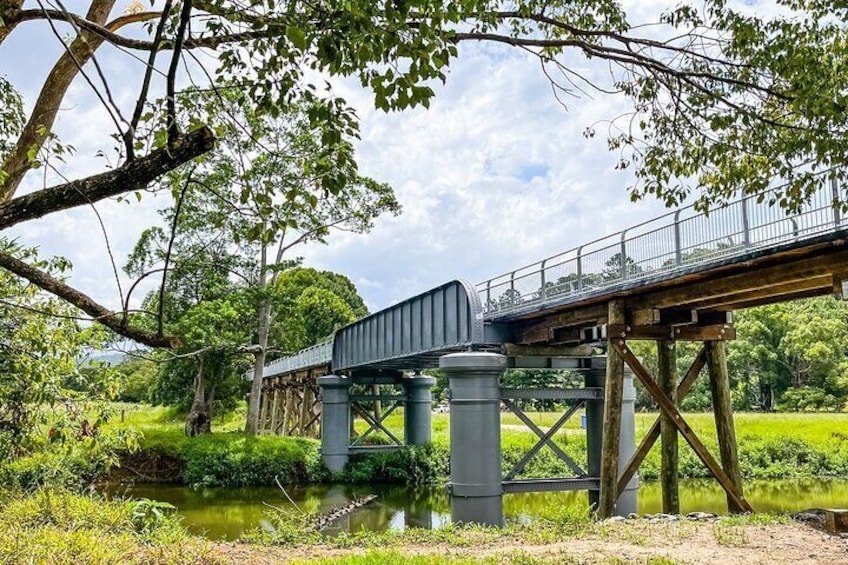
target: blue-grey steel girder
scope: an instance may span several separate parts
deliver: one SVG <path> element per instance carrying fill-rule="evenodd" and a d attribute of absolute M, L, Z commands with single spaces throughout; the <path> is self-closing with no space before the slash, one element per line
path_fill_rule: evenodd
<path fill-rule="evenodd" d="M 454 280 L 387 308 L 342 328 L 336 332 L 333 345 L 332 367 L 335 372 L 353 370 L 358 368 L 385 369 L 419 369 L 437 367 L 439 357 L 449 352 L 466 350 L 470 347 L 484 343 L 483 307 L 477 292 L 470 282 L 463 280 Z"/>

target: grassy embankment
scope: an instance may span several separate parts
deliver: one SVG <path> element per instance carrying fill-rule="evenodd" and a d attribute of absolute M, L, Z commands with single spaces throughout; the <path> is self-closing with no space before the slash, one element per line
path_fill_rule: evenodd
<path fill-rule="evenodd" d="M 485 563 L 508 565 L 562 563 L 663 563 L 690 562 L 669 556 L 669 550 L 679 549 L 684 541 L 734 552 L 763 546 L 753 539 L 762 527 L 778 528 L 798 536 L 798 526 L 787 525 L 787 519 L 773 516 L 727 517 L 706 525 L 689 522 L 654 524 L 638 521 L 622 523 L 599 523 L 590 521 L 583 508 L 551 507 L 548 514 L 531 524 L 510 524 L 504 529 L 450 526 L 437 530 L 411 530 L 380 533 L 362 532 L 324 539 L 310 527 L 311 517 L 269 511 L 269 523 L 240 544 L 218 544 L 189 535 L 176 518 L 147 501 L 108 501 L 96 495 L 83 495 L 60 489 L 42 489 L 30 495 L 0 493 L 0 563 L 171 564 L 276 563 L 282 561 L 305 564 L 446 565 Z M 811 538 L 816 534 L 806 530 L 802 534 Z"/>

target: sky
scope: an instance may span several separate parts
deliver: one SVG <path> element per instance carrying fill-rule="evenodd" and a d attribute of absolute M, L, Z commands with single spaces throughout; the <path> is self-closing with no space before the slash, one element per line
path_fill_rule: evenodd
<path fill-rule="evenodd" d="M 603 134 L 589 140 L 582 135 L 586 127 L 616 116 L 629 107 L 623 98 L 601 94 L 566 99 L 567 108 L 558 103 L 536 59 L 518 50 L 487 44 L 463 44 L 444 85 L 437 87 L 432 107 L 388 114 L 375 110 L 370 94 L 353 81 L 337 81 L 336 90 L 356 109 L 361 121 L 361 139 L 356 144 L 361 173 L 392 185 L 404 211 L 397 217 L 379 217 L 371 233 L 358 235 L 341 232 L 331 234 L 327 245 L 309 245 L 298 250 L 306 266 L 343 273 L 354 282 L 369 308 L 374 311 L 456 278 L 479 282 L 665 212 L 658 201 L 631 202 L 627 188 L 633 181 L 632 172 L 615 170 L 618 154 L 609 152 Z M 120 269 L 141 231 L 158 221 L 156 208 L 169 204 L 164 197 L 146 196 L 142 203 L 109 201 L 96 205 L 109 241 L 108 248 L 94 211 L 88 207 L 55 214 L 5 231 L 26 245 L 39 247 L 43 256 L 62 255 L 75 265 L 70 283 L 112 308 L 119 307 L 118 280 L 124 291 L 130 283 L 119 271 L 116 282 L 109 251 Z M 109 149 L 110 120 L 83 79 L 77 78 L 64 102 L 55 130 L 61 141 L 75 146 L 76 156 L 60 169 L 66 177 L 76 178 L 105 170 L 110 162 L 96 153 Z M 24 23 L 0 48 L 0 72 L 20 89 L 29 108 L 62 47 L 44 23 Z M 144 67 L 122 52 L 106 46 L 97 55 L 119 104 L 129 115 Z M 606 71 L 606 66 L 575 57 L 572 64 L 592 77 Z M 19 195 L 42 187 L 46 181 L 39 171 L 28 175 Z M 657 3 L 641 1 L 637 9 L 657 14 Z M 65 2 L 69 10 L 84 12 L 83 1 Z M 128 6 L 119 0 L 116 15 Z M 47 185 L 62 182 L 60 178 L 47 179 Z"/>

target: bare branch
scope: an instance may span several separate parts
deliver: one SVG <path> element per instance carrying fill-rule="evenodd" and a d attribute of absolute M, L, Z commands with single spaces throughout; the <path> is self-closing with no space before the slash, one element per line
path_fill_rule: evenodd
<path fill-rule="evenodd" d="M 61 298 L 86 313 L 95 318 L 101 323 L 119 334 L 151 347 L 162 348 L 176 348 L 179 344 L 179 340 L 173 336 L 163 336 L 128 324 L 123 313 L 115 313 L 96 302 L 92 298 L 58 279 L 6 253 L 0 253 L 0 266 L 16 275 L 25 279 L 42 289 Z"/>

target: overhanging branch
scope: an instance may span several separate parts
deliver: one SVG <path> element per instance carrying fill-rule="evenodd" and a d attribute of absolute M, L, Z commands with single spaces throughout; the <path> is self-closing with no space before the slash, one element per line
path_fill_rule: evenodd
<path fill-rule="evenodd" d="M 95 202 L 110 197 L 146 188 L 150 183 L 163 174 L 203 154 L 212 149 L 215 139 L 211 130 L 205 126 L 181 138 L 171 147 L 156 150 L 144 157 L 128 162 L 114 170 L 49 188 L 15 198 L 4 204 L 0 204 L 0 230 L 22 222 L 42 217 L 51 213 Z"/>
<path fill-rule="evenodd" d="M 54 277 L 11 255 L 4 253 L 0 253 L 0 267 L 5 269 L 75 306 L 99 322 L 119 334 L 154 348 L 176 348 L 179 344 L 179 340 L 174 336 L 161 335 L 136 327 L 131 326 L 125 319 L 124 313 L 115 313 L 96 302 L 92 298 Z"/>

